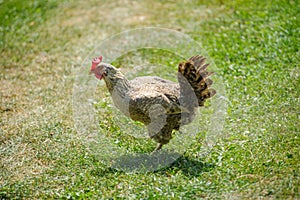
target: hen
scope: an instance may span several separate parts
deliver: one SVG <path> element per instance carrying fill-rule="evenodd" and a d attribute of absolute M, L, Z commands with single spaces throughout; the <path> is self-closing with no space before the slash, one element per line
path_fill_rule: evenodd
<path fill-rule="evenodd" d="M 150 76 L 138 77 L 132 80 L 128 80 L 117 68 L 107 63 L 102 63 L 102 56 L 93 59 L 90 73 L 94 74 L 97 79 L 104 79 L 107 87 L 112 97 L 114 103 L 117 108 L 128 117 L 134 120 L 144 123 L 147 127 L 150 138 L 154 139 L 158 144 L 154 151 L 161 149 L 163 145 L 168 143 L 172 138 L 172 130 L 178 130 L 182 126 L 191 123 L 195 116 L 198 107 L 203 106 L 205 101 L 209 98 L 215 95 L 216 91 L 210 88 L 213 82 L 209 77 L 213 72 L 206 72 L 208 64 L 205 64 L 205 57 L 196 55 L 183 62 L 178 65 L 178 72 L 177 76 L 179 84 L 177 83 L 154 76 Z"/>

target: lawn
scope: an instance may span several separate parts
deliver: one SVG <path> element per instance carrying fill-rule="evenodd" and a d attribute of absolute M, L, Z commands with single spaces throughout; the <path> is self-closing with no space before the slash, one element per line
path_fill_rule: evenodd
<path fill-rule="evenodd" d="M 0 78 L 0 125 L 0 199 L 189 199 L 300 199 L 300 136 L 300 89 L 300 52 L 300 5 L 298 1 L 237 0 L 191 1 L 117 1 L 70 1 L 6 0 L 0 2 L 0 18 L 1 22 L 0 49 L 1 54 L 0 67 L 1 73 Z M 185 152 L 172 165 L 153 172 L 141 173 L 127 173 L 110 167 L 108 163 L 94 154 L 83 141 L 76 127 L 73 111 L 74 84 L 76 84 L 78 72 L 99 43 L 121 32 L 142 27 L 156 27 L 172 29 L 188 36 L 205 47 L 207 55 L 213 60 L 217 76 L 222 78 L 226 94 L 227 107 L 222 130 L 224 137 L 219 139 L 206 157 L 198 156 L 203 146 L 197 135 Z M 126 71 L 131 71 L 133 63 L 140 62 L 131 59 L 142 59 L 165 66 L 159 71 L 152 71 L 154 75 L 169 75 L 181 59 L 162 51 L 141 50 L 137 52 L 130 52 L 114 60 L 114 64 Z M 132 145 L 136 141 L 131 136 L 129 141 L 121 130 L 113 126 L 116 119 L 110 112 L 111 105 L 97 103 L 96 107 L 103 107 L 106 114 L 100 116 L 108 122 L 95 125 L 105 126 L 112 139 L 118 139 L 124 143 L 123 147 L 133 151 L 151 151 L 154 144 L 150 141 L 137 139 L 137 145 Z"/>

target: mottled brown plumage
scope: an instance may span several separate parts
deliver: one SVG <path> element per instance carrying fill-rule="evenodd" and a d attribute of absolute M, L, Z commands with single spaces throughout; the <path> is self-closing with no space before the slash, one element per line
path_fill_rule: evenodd
<path fill-rule="evenodd" d="M 154 139 L 158 144 L 156 150 L 159 150 L 163 145 L 168 143 L 172 138 L 172 130 L 178 130 L 182 126 L 191 123 L 195 116 L 196 111 L 199 106 L 203 106 L 205 101 L 217 92 L 213 89 L 209 89 L 213 82 L 208 77 L 213 73 L 206 71 L 208 64 L 205 64 L 205 58 L 201 56 L 194 56 L 184 62 L 181 62 L 178 66 L 178 83 L 153 76 L 138 77 L 132 80 L 128 80 L 120 71 L 111 65 L 106 63 L 101 63 L 102 57 L 96 63 L 94 59 L 91 71 L 100 80 L 103 78 L 114 102 L 115 106 L 127 116 L 134 120 L 143 122 L 147 127 L 150 138 Z"/>

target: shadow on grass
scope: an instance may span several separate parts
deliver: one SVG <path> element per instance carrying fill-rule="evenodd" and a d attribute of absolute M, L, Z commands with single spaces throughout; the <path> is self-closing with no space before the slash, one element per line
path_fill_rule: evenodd
<path fill-rule="evenodd" d="M 202 173 L 212 170 L 215 166 L 213 164 L 205 163 L 201 161 L 190 159 L 189 157 L 180 155 L 180 154 L 173 152 L 165 151 L 161 151 L 153 154 L 145 154 L 125 155 L 121 156 L 115 160 L 114 164 L 110 168 L 103 170 L 98 171 L 96 174 L 101 176 L 105 176 L 107 174 L 120 172 L 133 173 L 150 173 L 165 174 L 172 173 L 180 171 L 187 176 L 198 176 Z"/>
<path fill-rule="evenodd" d="M 183 174 L 189 177 L 196 177 L 201 175 L 201 173 L 210 171 L 211 170 L 215 167 L 215 165 L 211 163 L 202 162 L 201 160 L 195 160 L 190 158 L 186 156 L 182 156 L 179 158 L 170 166 L 169 167 L 159 171 L 159 173 L 164 173 L 181 171 Z"/>
<path fill-rule="evenodd" d="M 175 152 L 166 150 L 162 150 L 152 153 L 139 153 L 135 154 L 123 155 L 114 160 L 114 162 L 112 166 L 111 167 L 116 169 L 122 171 L 129 173 L 139 173 L 154 172 L 169 166 L 177 160 L 181 155 Z"/>

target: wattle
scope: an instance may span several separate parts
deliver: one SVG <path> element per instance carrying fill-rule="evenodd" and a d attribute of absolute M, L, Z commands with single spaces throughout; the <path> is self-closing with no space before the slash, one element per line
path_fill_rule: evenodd
<path fill-rule="evenodd" d="M 100 80 L 103 78 L 103 77 L 104 76 L 100 75 L 95 74 L 96 78 Z"/>

